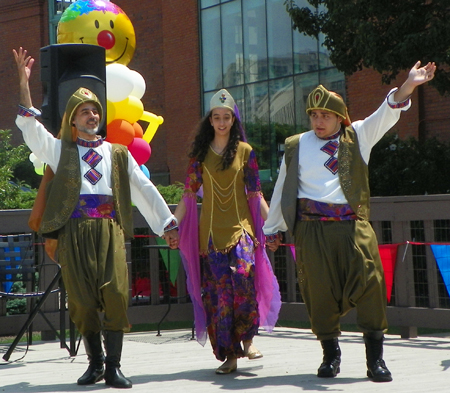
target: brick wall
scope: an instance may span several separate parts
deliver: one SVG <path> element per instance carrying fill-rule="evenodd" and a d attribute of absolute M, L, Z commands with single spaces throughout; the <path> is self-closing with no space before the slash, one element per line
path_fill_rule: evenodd
<path fill-rule="evenodd" d="M 192 139 L 192 132 L 202 116 L 200 75 L 199 74 L 200 64 L 198 20 L 198 5 L 196 0 L 162 0 L 163 4 L 164 67 L 165 77 L 165 109 L 166 117 L 165 124 L 167 128 L 167 162 L 171 176 L 171 182 L 178 181 L 184 182 L 188 162 L 187 150 Z"/>
<path fill-rule="evenodd" d="M 170 183 L 184 180 L 187 163 L 187 149 L 192 131 L 201 116 L 199 64 L 198 7 L 196 0 L 162 0 L 147 2 L 135 0 L 115 0 L 115 4 L 122 8 L 132 21 L 136 35 L 136 49 L 134 57 L 128 67 L 140 73 L 146 81 L 146 93 L 142 99 L 145 110 L 161 115 L 164 119 L 151 143 L 152 155 L 147 165 L 152 173 L 170 173 Z"/>
<path fill-rule="evenodd" d="M 421 122 L 426 137 L 436 137 L 441 140 L 446 141 L 450 141 L 450 133 L 449 129 L 450 115 L 450 97 L 444 97 L 440 96 L 436 89 L 426 85 L 415 90 L 412 97 L 412 106 L 408 111 L 403 113 L 399 122 L 393 127 L 392 131 L 398 131 L 401 138 L 419 137 L 419 123 Z M 381 75 L 374 70 L 366 69 L 359 71 L 347 78 L 347 103 L 351 119 L 354 120 L 362 119 L 371 114 L 380 104 L 382 100 L 392 87 L 399 87 L 407 78 L 407 72 L 403 72 L 389 85 L 381 85 Z M 419 107 L 422 107 L 421 121 Z"/>
<path fill-rule="evenodd" d="M 39 107 L 42 102 L 42 88 L 39 73 L 39 49 L 43 46 L 48 45 L 48 28 L 47 5 L 44 0 L 0 0 L 0 35 L 2 39 L 0 62 L 0 85 L 2 89 L 2 95 L 0 123 L 0 129 L 13 129 L 13 143 L 22 143 L 23 139 L 14 122 L 17 111 L 17 106 L 19 99 L 17 68 L 12 53 L 12 49 L 17 49 L 21 46 L 26 49 L 34 57 L 36 61 L 32 69 L 32 77 L 30 83 L 30 87 L 35 106 Z"/>

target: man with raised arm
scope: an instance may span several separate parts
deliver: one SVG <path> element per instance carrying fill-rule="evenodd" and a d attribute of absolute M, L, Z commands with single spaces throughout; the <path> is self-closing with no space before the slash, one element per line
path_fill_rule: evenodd
<path fill-rule="evenodd" d="M 421 67 L 417 61 L 401 88 L 392 89 L 377 110 L 364 120 L 351 122 L 343 99 L 337 94 L 319 85 L 308 95 L 306 111 L 310 118 L 312 130 L 289 138 L 285 141 L 285 152 L 271 202 L 268 218 L 263 228 L 268 248 L 275 251 L 280 244 L 279 231 L 289 231 L 294 237 L 297 263 L 298 279 L 303 299 L 307 308 L 313 332 L 321 343 L 323 350 L 323 361 L 318 370 L 317 377 L 332 378 L 340 372 L 341 352 L 338 341 L 340 334 L 340 318 L 353 308 L 357 308 L 357 323 L 364 336 L 367 364 L 367 376 L 375 382 L 387 382 L 393 379 L 382 357 L 384 333 L 388 327 L 386 315 L 387 298 L 383 270 L 375 234 L 369 222 L 369 199 L 368 165 L 371 148 L 397 123 L 402 111 L 409 109 L 411 95 L 416 87 L 433 79 L 436 67 L 433 62 Z"/>
<path fill-rule="evenodd" d="M 52 169 L 54 176 L 45 189 L 46 202 L 39 231 L 43 236 L 58 240 L 57 253 L 68 295 L 69 315 L 82 335 L 89 362 L 88 370 L 76 381 L 80 385 L 92 384 L 104 379 L 106 384 L 118 388 L 131 388 L 133 383 L 121 373 L 120 364 L 124 332 L 130 331 L 127 315 L 129 286 L 126 261 L 125 236 L 133 237 L 132 202 L 136 205 L 155 233 L 165 238 L 170 247 L 178 240 L 177 222 L 156 187 L 147 178 L 125 146 L 106 142 L 97 134 L 100 121 L 105 117 L 103 107 L 94 93 L 81 86 L 68 100 L 60 131 L 60 139 L 56 138 L 35 119 L 40 113 L 32 104 L 29 86 L 29 81 L 34 60 L 24 49 L 13 50 L 18 69 L 20 88 L 20 103 L 16 123 L 22 132 L 25 142 L 37 157 Z M 103 331 L 106 356 L 104 356 L 101 337 Z M 104 313 L 103 321 L 99 318 L 98 310 Z"/>

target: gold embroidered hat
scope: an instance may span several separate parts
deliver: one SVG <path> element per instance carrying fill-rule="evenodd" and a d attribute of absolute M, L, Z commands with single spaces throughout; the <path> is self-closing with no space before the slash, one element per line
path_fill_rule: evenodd
<path fill-rule="evenodd" d="M 216 108 L 226 108 L 230 109 L 234 114 L 235 110 L 235 102 L 233 98 L 229 92 L 225 89 L 222 89 L 216 93 L 211 99 L 210 104 L 210 111 L 211 111 Z"/>
<path fill-rule="evenodd" d="M 61 129 L 61 139 L 65 139 L 70 141 L 75 141 L 77 137 L 77 131 L 73 125 L 72 126 L 72 121 L 78 107 L 82 104 L 89 102 L 93 102 L 96 106 L 99 112 L 100 120 L 103 118 L 103 108 L 99 99 L 93 92 L 86 88 L 80 87 L 69 99 L 67 103 L 65 112 L 62 120 Z"/>
<path fill-rule="evenodd" d="M 306 107 L 306 112 L 309 116 L 312 110 L 326 110 L 331 112 L 337 115 L 343 119 L 343 124 L 348 127 L 351 123 L 348 113 L 347 108 L 341 96 L 335 92 L 329 91 L 321 85 L 318 85 L 308 96 Z"/>

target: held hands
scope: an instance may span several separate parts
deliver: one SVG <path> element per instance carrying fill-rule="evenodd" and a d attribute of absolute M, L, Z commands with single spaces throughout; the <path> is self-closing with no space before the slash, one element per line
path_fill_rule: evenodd
<path fill-rule="evenodd" d="M 163 238 L 167 241 L 166 242 L 171 249 L 177 249 L 179 244 L 179 235 L 178 230 L 176 227 L 175 229 L 165 232 L 165 234 L 161 237 Z"/>
<path fill-rule="evenodd" d="M 274 252 L 277 250 L 281 243 L 280 235 L 278 234 L 275 239 L 276 240 L 270 241 L 269 242 L 267 236 L 266 238 L 266 246 L 270 251 Z"/>

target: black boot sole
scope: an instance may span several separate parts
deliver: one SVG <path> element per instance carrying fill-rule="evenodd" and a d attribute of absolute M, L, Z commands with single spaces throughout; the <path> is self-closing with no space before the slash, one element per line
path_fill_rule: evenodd
<path fill-rule="evenodd" d="M 317 377 L 322 378 L 333 378 L 337 376 L 340 372 L 340 367 L 338 367 L 335 372 L 333 371 L 326 371 L 322 372 L 318 371 L 317 376 Z"/>
<path fill-rule="evenodd" d="M 92 381 L 82 382 L 77 382 L 77 385 L 83 386 L 88 385 L 94 384 L 103 380 L 104 378 L 102 375 L 101 377 L 93 379 Z"/>
<path fill-rule="evenodd" d="M 369 369 L 367 372 L 367 377 L 373 381 L 374 382 L 390 382 L 393 380 L 392 375 L 377 375 L 375 376 Z"/>

